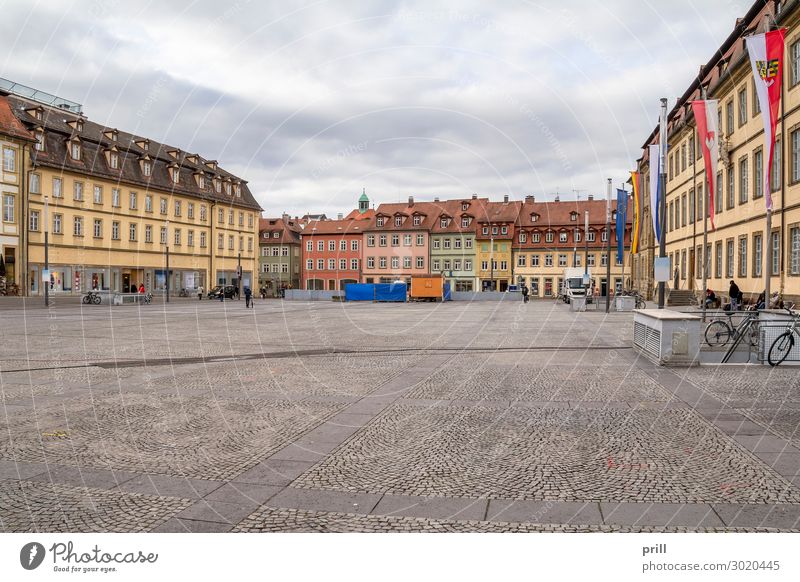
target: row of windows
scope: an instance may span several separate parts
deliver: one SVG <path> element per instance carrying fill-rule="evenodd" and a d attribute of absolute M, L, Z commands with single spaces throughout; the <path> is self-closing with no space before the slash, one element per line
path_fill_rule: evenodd
<path fill-rule="evenodd" d="M 558 267 L 567 267 L 569 262 L 572 263 L 571 267 L 582 267 L 583 253 L 576 252 L 569 254 L 557 254 Z M 528 255 L 522 254 L 517 254 L 517 267 L 540 267 L 540 254 L 534 254 Z M 544 254 L 544 267 L 553 267 L 554 254 Z M 596 257 L 595 253 L 587 253 L 587 267 L 593 267 L 596 265 Z M 600 266 L 607 266 L 607 253 L 600 253 Z M 616 261 L 617 266 L 623 264 L 619 261 Z M 569 256 L 573 258 L 569 261 Z"/>
<path fill-rule="evenodd" d="M 757 279 L 763 277 L 763 269 L 766 257 L 763 238 L 763 233 L 755 233 L 750 236 L 741 236 L 737 239 L 731 238 L 713 243 L 713 256 L 711 243 L 707 247 L 707 276 L 719 279 L 746 278 L 750 276 Z M 691 255 L 687 248 L 670 254 L 671 270 L 677 269 L 680 278 L 684 280 L 693 277 L 702 278 L 702 247 L 698 246 L 694 253 L 694 265 L 690 265 Z M 800 227 L 796 226 L 789 229 L 789 274 L 800 275 Z M 781 237 L 779 232 L 773 232 L 769 238 L 771 249 L 771 258 L 769 269 L 771 276 L 779 276 L 780 267 Z M 694 273 L 687 272 L 690 267 L 694 267 Z M 711 268 L 713 259 L 713 274 Z"/>
<path fill-rule="evenodd" d="M 419 270 L 425 268 L 425 261 L 424 257 L 416 257 L 416 260 L 413 262 L 414 268 Z M 394 256 L 390 258 L 391 269 L 399 269 L 401 257 Z M 412 269 L 412 257 L 406 256 L 402 258 L 402 264 L 404 269 Z M 383 269 L 387 268 L 387 257 L 383 256 L 377 258 L 378 268 Z M 376 257 L 369 256 L 367 259 L 367 269 L 375 269 L 376 261 Z"/>
<path fill-rule="evenodd" d="M 332 271 L 337 270 L 337 259 L 327 259 L 327 269 Z M 326 270 L 326 259 L 316 259 L 316 270 Z M 338 270 L 348 270 L 348 259 L 338 259 Z M 349 259 L 350 269 L 356 271 L 359 269 L 359 259 Z M 306 270 L 310 271 L 314 270 L 315 262 L 313 259 L 306 259 Z"/>
<path fill-rule="evenodd" d="M 339 240 L 338 245 L 336 239 L 331 239 L 327 241 L 327 247 L 329 251 L 337 251 L 337 245 L 340 251 L 347 251 L 348 247 L 348 243 L 346 239 L 343 238 Z M 326 245 L 326 240 L 318 240 L 316 245 L 317 251 L 321 252 L 325 251 Z M 356 239 L 350 239 L 350 249 L 353 251 L 359 251 L 359 241 Z M 306 251 L 311 252 L 313 251 L 313 240 L 306 240 Z"/>
<path fill-rule="evenodd" d="M 84 182 L 76 180 L 73 183 L 73 200 L 83 202 L 86 196 Z M 29 182 L 30 193 L 41 194 L 41 175 L 32 172 Z M 52 198 L 63 198 L 63 179 L 55 176 L 52 181 Z M 96 184 L 92 188 L 92 202 L 101 206 L 104 202 L 104 187 Z M 139 209 L 139 194 L 131 190 L 128 194 L 128 209 L 133 210 Z M 121 207 L 121 188 L 111 188 L 111 207 Z M 150 194 L 144 194 L 144 212 L 154 212 L 154 197 Z M 179 200 L 173 200 L 173 212 L 175 217 L 183 217 L 183 202 Z M 169 208 L 169 199 L 162 196 L 159 200 L 159 210 L 162 215 L 167 215 Z M 195 204 L 191 202 L 186 202 L 186 211 L 188 219 L 195 219 Z M 206 204 L 199 204 L 199 217 L 201 221 L 207 221 L 207 208 Z M 243 228 L 245 221 L 245 213 L 241 211 L 237 214 L 239 226 Z M 247 224 L 249 228 L 253 228 L 255 216 L 251 213 L 247 213 Z M 218 222 L 223 225 L 225 218 L 224 208 L 219 208 L 218 213 Z M 230 226 L 234 224 L 234 211 L 228 209 L 228 222 Z"/>
<path fill-rule="evenodd" d="M 436 272 L 443 271 L 451 271 L 449 270 L 462 271 L 462 265 L 464 271 L 472 271 L 472 260 L 467 260 L 453 259 L 454 260 L 446 259 L 434 259 L 432 262 L 432 271 Z"/>
<path fill-rule="evenodd" d="M 64 233 L 64 219 L 61 213 L 52 213 L 52 234 L 59 235 Z M 29 214 L 29 231 L 38 232 L 41 227 L 41 214 L 39 210 L 31 210 Z M 85 235 L 85 219 L 81 216 L 73 217 L 72 231 L 74 236 L 81 237 Z M 92 237 L 101 239 L 104 235 L 103 220 L 97 218 L 92 220 Z M 122 222 L 114 220 L 111 224 L 111 240 L 122 240 Z M 138 239 L 139 223 L 130 222 L 128 226 L 128 240 L 135 243 Z M 153 226 L 149 224 L 144 224 L 144 243 L 153 243 Z M 181 228 L 173 228 L 173 241 L 175 246 L 181 246 L 183 241 Z M 162 226 L 160 230 L 159 243 L 165 245 L 169 243 L 168 227 Z M 195 246 L 195 231 L 189 228 L 186 232 L 186 244 L 191 247 Z M 206 248 L 206 231 L 199 231 L 199 247 Z M 228 249 L 234 251 L 235 235 L 228 235 Z M 223 234 L 218 234 L 218 249 L 224 249 L 225 238 Z M 253 252 L 253 237 L 247 237 L 247 252 Z M 244 237 L 240 235 L 238 251 L 243 251 L 245 247 Z"/>
<path fill-rule="evenodd" d="M 290 253 L 289 247 L 285 246 L 280 247 L 276 246 L 266 247 L 268 246 L 261 246 L 261 257 L 268 257 L 270 256 L 275 257 L 280 256 L 284 257 L 288 257 Z M 299 255 L 298 254 L 298 250 L 295 246 L 295 256 Z"/>
<path fill-rule="evenodd" d="M 385 234 L 380 234 L 377 239 L 378 241 L 378 246 L 386 247 L 390 236 Z M 416 246 L 425 246 L 425 235 L 419 232 L 415 237 Z M 412 246 L 412 242 L 414 238 L 411 234 L 403 234 L 403 246 Z M 391 234 L 391 246 L 396 247 L 400 246 L 400 234 Z M 375 247 L 376 237 L 374 234 L 367 234 L 367 247 Z M 469 248 L 471 247 L 471 240 Z"/>
<path fill-rule="evenodd" d="M 502 259 L 499 263 L 499 271 L 508 271 L 508 262 Z M 490 265 L 489 261 L 481 261 L 481 271 L 490 271 Z M 498 260 L 491 260 L 491 269 L 498 270 Z"/>
<path fill-rule="evenodd" d="M 569 242 L 569 235 L 568 231 L 559 231 L 559 243 L 565 243 Z M 554 243 L 555 234 L 552 230 L 545 233 L 545 243 Z M 576 228 L 573 233 L 573 242 L 581 242 L 582 238 L 582 231 Z M 531 235 L 531 242 L 538 243 L 541 241 L 541 233 L 534 231 Z M 590 229 L 587 235 L 587 242 L 596 242 L 596 232 Z M 519 243 L 525 243 L 528 239 L 528 234 L 524 231 L 519 233 L 518 237 Z M 601 241 L 605 243 L 608 239 L 608 233 L 604 228 L 601 232 Z M 614 230 L 614 240 L 617 240 L 617 234 Z"/>
<path fill-rule="evenodd" d="M 289 273 L 289 263 L 282 263 L 280 264 L 275 263 L 271 264 L 261 264 L 261 272 L 264 273 Z"/>
<path fill-rule="evenodd" d="M 453 248 L 458 249 L 464 248 L 469 249 L 473 249 L 473 239 L 469 238 L 463 239 L 460 237 L 456 237 L 452 239 L 448 237 L 443 239 L 437 238 L 433 238 L 431 243 L 433 250 L 445 249 L 445 250 Z M 410 246 L 410 243 L 405 246 Z"/>

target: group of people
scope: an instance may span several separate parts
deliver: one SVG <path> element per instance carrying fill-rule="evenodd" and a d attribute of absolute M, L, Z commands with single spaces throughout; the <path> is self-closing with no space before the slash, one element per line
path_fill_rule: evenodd
<path fill-rule="evenodd" d="M 727 311 L 736 311 L 742 308 L 743 302 L 743 294 L 734 280 L 730 280 L 729 294 L 730 303 L 723 308 Z M 780 296 L 780 292 L 773 292 L 770 298 L 769 305 L 767 305 L 765 291 L 762 291 L 758 297 L 755 304 L 755 308 L 759 310 L 767 308 L 779 308 L 781 304 Z M 714 291 L 710 289 L 706 290 L 705 304 L 706 308 L 712 308 L 718 305 L 719 301 Z"/>

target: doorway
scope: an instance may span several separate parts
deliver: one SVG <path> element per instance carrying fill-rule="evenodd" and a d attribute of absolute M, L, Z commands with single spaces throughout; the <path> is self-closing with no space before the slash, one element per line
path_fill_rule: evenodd
<path fill-rule="evenodd" d="M 689 271 L 688 286 L 689 290 L 695 290 L 695 257 L 696 257 L 694 249 L 689 249 L 689 262 L 688 267 Z"/>
<path fill-rule="evenodd" d="M 130 292 L 130 280 L 131 276 L 130 273 L 123 273 L 122 276 L 122 293 L 126 293 Z"/>

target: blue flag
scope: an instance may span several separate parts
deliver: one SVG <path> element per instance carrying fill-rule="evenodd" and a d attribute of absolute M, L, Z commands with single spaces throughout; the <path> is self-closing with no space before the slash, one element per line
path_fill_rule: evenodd
<path fill-rule="evenodd" d="M 617 263 L 622 263 L 624 252 L 624 238 L 627 215 L 628 194 L 625 190 L 617 189 L 616 231 L 617 237 Z"/>

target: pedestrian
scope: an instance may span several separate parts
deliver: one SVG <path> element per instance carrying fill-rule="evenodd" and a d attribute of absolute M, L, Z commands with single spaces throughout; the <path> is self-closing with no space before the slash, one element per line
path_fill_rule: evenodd
<path fill-rule="evenodd" d="M 144 294 L 145 292 L 145 287 L 143 283 L 140 283 L 139 288 L 138 290 L 140 294 Z"/>
<path fill-rule="evenodd" d="M 527 303 L 529 299 L 528 294 L 529 296 L 529 291 L 527 286 L 523 282 L 521 285 L 521 291 L 523 298 L 523 303 Z"/>
<path fill-rule="evenodd" d="M 220 286 L 219 294 L 218 295 L 220 302 L 224 302 L 225 286 L 223 285 L 224 286 Z"/>
<path fill-rule="evenodd" d="M 251 290 L 249 287 L 245 287 L 244 290 L 245 299 L 246 303 L 246 308 L 250 308 L 251 301 L 251 297 L 252 295 Z"/>
<path fill-rule="evenodd" d="M 679 270 L 677 266 L 676 265 L 674 272 L 674 284 L 673 289 L 678 289 L 679 287 Z"/>
<path fill-rule="evenodd" d="M 713 308 L 716 301 L 716 296 L 713 290 L 709 289 L 706 290 L 706 295 L 705 302 L 706 308 Z"/>
<path fill-rule="evenodd" d="M 730 306 L 730 310 L 735 311 L 739 309 L 743 295 L 735 281 L 731 279 L 729 288 Z"/>
<path fill-rule="evenodd" d="M 202 300 L 203 293 L 203 289 L 202 285 L 199 285 L 197 289 L 198 300 Z"/>

